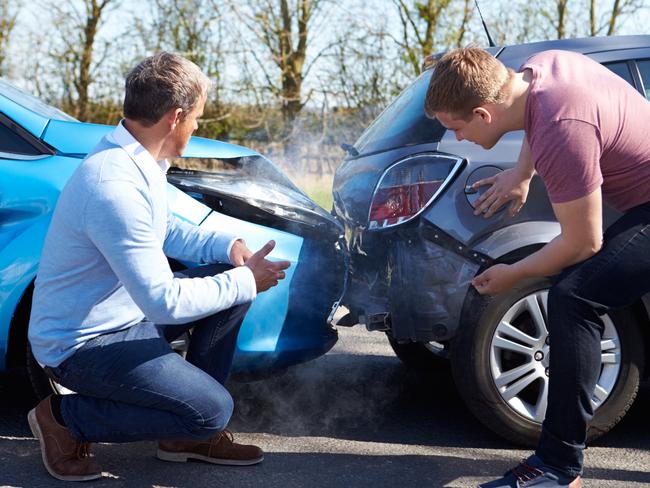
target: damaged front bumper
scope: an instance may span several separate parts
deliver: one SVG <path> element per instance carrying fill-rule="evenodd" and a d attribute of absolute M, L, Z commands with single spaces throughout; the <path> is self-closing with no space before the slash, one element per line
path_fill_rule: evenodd
<path fill-rule="evenodd" d="M 292 262 L 286 277 L 275 287 L 257 297 L 246 318 L 239 334 L 233 372 L 242 376 L 280 369 L 321 356 L 337 342 L 337 332 L 326 320 L 343 294 L 347 275 L 345 250 L 342 241 L 342 226 L 329 214 L 318 206 L 290 183 L 283 180 L 281 174 L 249 170 L 250 161 L 236 161 L 214 172 L 179 170 L 168 173 L 168 181 L 198 202 L 213 211 L 198 224 L 215 229 L 228 228 L 244 238 L 251 249 L 255 250 L 272 238 L 277 241 L 272 257 Z"/>

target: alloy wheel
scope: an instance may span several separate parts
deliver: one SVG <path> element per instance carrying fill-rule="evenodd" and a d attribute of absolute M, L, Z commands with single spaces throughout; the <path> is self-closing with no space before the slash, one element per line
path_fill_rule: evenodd
<path fill-rule="evenodd" d="M 550 350 L 547 323 L 547 308 L 548 290 L 542 290 L 531 294 L 518 301 L 503 315 L 494 332 L 490 347 L 490 368 L 494 385 L 504 402 L 517 413 L 530 420 L 541 423 L 544 419 L 546 412 L 549 380 L 548 369 Z M 605 327 L 601 345 L 601 369 L 595 390 L 591 400 L 595 411 L 608 398 L 615 386 L 621 367 L 621 352 L 619 336 L 610 316 L 604 315 L 602 319 Z"/>

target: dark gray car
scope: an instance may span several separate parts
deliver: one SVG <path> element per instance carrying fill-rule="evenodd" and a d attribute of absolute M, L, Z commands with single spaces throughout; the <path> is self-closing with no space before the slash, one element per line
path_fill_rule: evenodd
<path fill-rule="evenodd" d="M 541 180 L 534 177 L 526 205 L 513 219 L 507 216 L 504 208 L 490 219 L 474 216 L 472 204 L 480 193 L 470 189 L 473 182 L 515 166 L 524 132 L 509 133 L 490 151 L 465 141 L 459 142 L 435 120 L 427 119 L 422 108 L 431 73 L 429 69 L 414 81 L 364 132 L 336 172 L 334 184 L 334 213 L 344 223 L 350 259 L 349 286 L 343 302 L 351 312 L 337 325 L 365 324 L 369 329 L 385 332 L 399 358 L 412 365 L 444 369 L 448 360 L 460 393 L 475 416 L 499 435 L 520 444 L 535 445 L 547 402 L 549 345 L 546 323 L 546 301 L 550 280 L 530 280 L 494 298 L 477 295 L 469 280 L 492 263 L 517 261 L 551 241 L 560 231 Z M 640 380 L 645 377 L 644 360 L 650 342 L 649 325 L 650 298 L 645 297 L 630 307 L 605 315 L 601 371 L 592 400 L 596 413 L 589 433 L 591 440 L 608 431 L 620 420 L 634 400 Z M 602 63 L 650 97 L 650 35 L 552 41 L 490 49 L 490 53 L 515 70 L 533 53 L 551 49 L 579 51 Z M 606 226 L 618 215 L 611 209 L 605 209 Z"/>

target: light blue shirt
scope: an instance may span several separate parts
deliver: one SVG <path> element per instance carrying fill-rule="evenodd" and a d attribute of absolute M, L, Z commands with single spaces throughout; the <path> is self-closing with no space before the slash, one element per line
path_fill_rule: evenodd
<path fill-rule="evenodd" d="M 144 320 L 162 324 L 186 323 L 252 300 L 256 295 L 255 280 L 249 267 L 241 266 L 212 277 L 198 278 L 175 277 L 165 256 L 202 263 L 229 262 L 229 250 L 237 237 L 225 231 L 219 234 L 203 230 L 179 219 L 169 212 L 167 202 L 166 161 L 159 162 L 120 124 L 104 138 L 79 166 L 61 193 L 46 238 L 35 285 L 29 331 L 29 338 L 35 358 L 42 365 L 56 367 L 92 337 L 134 326 Z"/>

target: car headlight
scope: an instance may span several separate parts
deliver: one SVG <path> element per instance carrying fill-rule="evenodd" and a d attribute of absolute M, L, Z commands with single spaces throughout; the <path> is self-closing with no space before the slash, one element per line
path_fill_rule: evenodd
<path fill-rule="evenodd" d="M 369 215 L 369 229 L 380 229 L 387 228 L 407 222 L 415 217 L 431 204 L 444 190 L 458 173 L 462 165 L 463 159 L 434 153 L 423 153 L 401 160 L 387 168 L 379 181 L 372 198 Z"/>

